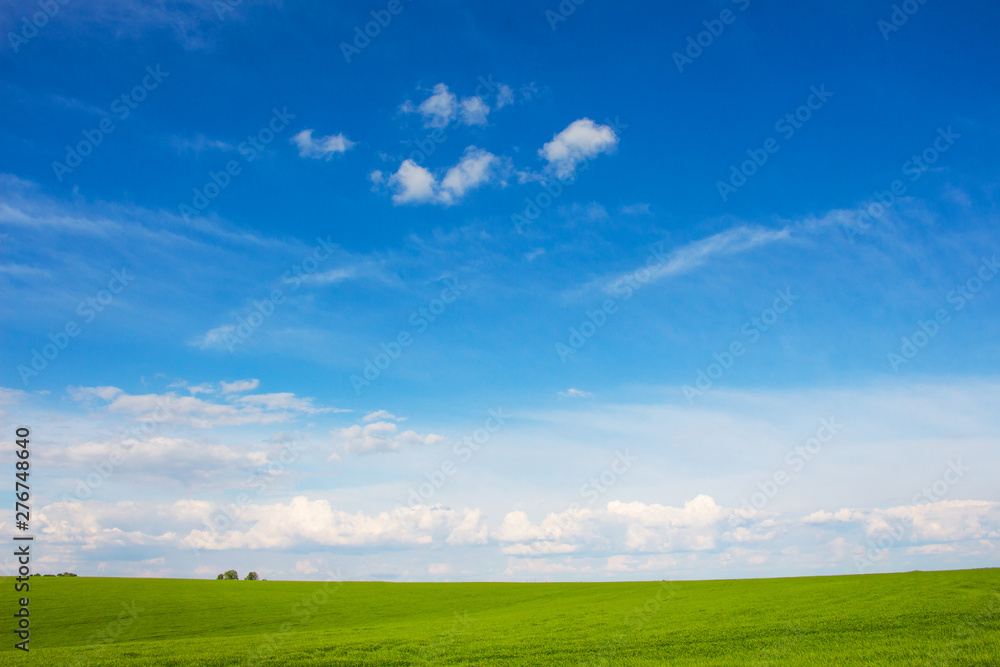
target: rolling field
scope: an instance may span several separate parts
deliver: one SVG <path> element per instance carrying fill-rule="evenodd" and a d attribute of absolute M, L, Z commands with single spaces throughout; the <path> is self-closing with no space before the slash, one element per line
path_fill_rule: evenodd
<path fill-rule="evenodd" d="M 509 584 L 505 583 L 339 583 L 89 578 L 32 578 L 30 598 L 32 632 L 29 654 L 13 649 L 13 580 L 4 579 L 7 624 L 0 665 L 218 666 L 227 665 L 563 665 L 911 665 L 1000 666 L 1000 569 L 857 576 L 687 582 Z"/>

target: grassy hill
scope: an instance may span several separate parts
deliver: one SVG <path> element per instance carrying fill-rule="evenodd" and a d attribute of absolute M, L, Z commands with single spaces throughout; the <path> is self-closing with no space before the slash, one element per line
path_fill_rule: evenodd
<path fill-rule="evenodd" d="M 506 583 L 339 583 L 89 578 L 33 578 L 31 594 L 31 653 L 13 650 L 13 581 L 4 578 L 7 626 L 0 665 L 104 666 L 341 665 L 726 665 L 865 665 L 1000 666 L 1000 569 L 856 576 L 688 582 L 510 584 Z"/>

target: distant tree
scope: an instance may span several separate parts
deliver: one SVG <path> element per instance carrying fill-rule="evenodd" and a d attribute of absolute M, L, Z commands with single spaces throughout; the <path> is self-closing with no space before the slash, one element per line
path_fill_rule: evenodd
<path fill-rule="evenodd" d="M 224 574 L 219 573 L 217 577 L 217 580 L 224 580 L 225 578 Z"/>
<path fill-rule="evenodd" d="M 259 580 L 259 575 L 255 572 L 252 571 L 247 574 L 245 580 L 250 581 L 255 581 Z"/>
<path fill-rule="evenodd" d="M 239 580 L 238 574 L 236 570 L 229 570 L 225 572 L 224 578 L 227 580 Z"/>

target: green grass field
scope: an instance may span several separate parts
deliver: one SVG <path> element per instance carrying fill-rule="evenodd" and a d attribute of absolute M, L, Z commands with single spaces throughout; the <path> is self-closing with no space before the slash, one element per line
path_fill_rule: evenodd
<path fill-rule="evenodd" d="M 0 659 L 2 665 L 159 665 L 168 666 L 275 665 L 726 665 L 917 665 L 1000 666 L 1000 569 L 982 570 L 832 577 L 686 582 L 509 584 L 505 583 L 316 583 L 87 578 L 33 578 L 30 596 L 32 631 L 30 654 L 15 650 L 13 580 L 5 579 L 7 622 Z"/>

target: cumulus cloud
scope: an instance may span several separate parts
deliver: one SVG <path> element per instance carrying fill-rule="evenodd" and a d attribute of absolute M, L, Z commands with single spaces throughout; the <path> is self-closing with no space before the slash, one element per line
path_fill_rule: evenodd
<path fill-rule="evenodd" d="M 384 410 L 377 410 L 367 414 L 363 417 L 363 421 L 368 422 L 383 420 L 401 421 L 406 418 L 400 418 Z"/>
<path fill-rule="evenodd" d="M 327 500 L 311 500 L 299 495 L 287 503 L 267 505 L 250 505 L 241 513 L 240 520 L 248 526 L 245 530 L 236 529 L 220 532 L 193 529 L 182 541 L 185 546 L 208 549 L 280 549 L 309 544 L 338 547 L 409 546 L 425 546 L 437 543 L 455 546 L 481 544 L 488 540 L 485 523 L 479 510 L 454 510 L 437 507 L 398 508 L 374 515 L 348 512 L 332 508 Z"/>
<path fill-rule="evenodd" d="M 342 455 L 353 454 L 367 454 L 381 452 L 396 451 L 406 446 L 419 445 L 430 445 L 445 441 L 442 436 L 434 434 L 421 435 L 411 430 L 398 433 L 398 424 L 386 421 L 374 421 L 363 426 L 358 424 L 345 428 L 337 429 L 332 432 L 335 440 L 335 451 L 330 459 L 339 460 Z"/>
<path fill-rule="evenodd" d="M 500 159 L 491 153 L 473 146 L 469 146 L 458 163 L 447 170 L 440 181 L 427 169 L 408 159 L 403 162 L 397 172 L 387 178 L 379 171 L 373 172 L 370 177 L 376 186 L 384 184 L 393 192 L 392 199 L 395 204 L 427 204 L 451 205 L 464 197 L 466 193 L 501 176 Z"/>
<path fill-rule="evenodd" d="M 403 111 L 408 113 L 417 112 L 421 115 L 425 127 L 438 128 L 445 128 L 455 117 L 458 110 L 458 101 L 456 96 L 449 90 L 447 84 L 439 83 L 434 86 L 432 95 L 415 107 L 408 100 L 402 107 Z"/>
<path fill-rule="evenodd" d="M 315 159 L 331 159 L 334 155 L 344 153 L 356 144 L 346 138 L 342 133 L 323 137 L 313 137 L 313 129 L 307 129 L 299 132 L 289 140 L 298 147 L 300 157 Z"/>
<path fill-rule="evenodd" d="M 407 159 L 401 165 L 395 174 L 391 175 L 385 182 L 393 191 L 392 199 L 395 204 L 424 203 L 432 201 L 436 198 L 436 179 L 428 170 L 412 160 Z"/>
<path fill-rule="evenodd" d="M 538 153 L 548 164 L 548 168 L 558 179 L 568 179 L 573 178 L 580 164 L 601 154 L 613 152 L 620 139 L 610 126 L 597 124 L 589 118 L 583 118 L 575 121 L 553 137 L 552 141 L 545 143 Z"/>
<path fill-rule="evenodd" d="M 803 523 L 813 525 L 827 525 L 841 523 L 853 523 L 862 526 L 866 535 L 870 537 L 887 534 L 906 536 L 899 538 L 912 543 L 943 543 L 976 539 L 1000 539 L 1000 502 L 969 500 L 943 500 L 938 502 L 865 510 L 844 508 L 835 512 L 821 511 L 815 512 L 803 518 Z"/>
<path fill-rule="evenodd" d="M 463 197 L 467 191 L 474 189 L 487 182 L 494 176 L 494 168 L 498 161 L 497 156 L 470 145 L 466 150 L 459 163 L 448 170 L 441 182 L 439 197 L 443 203 L 449 204 Z"/>
<path fill-rule="evenodd" d="M 262 505 L 248 504 L 234 515 L 231 509 L 205 501 L 188 500 L 162 504 L 130 501 L 111 503 L 97 501 L 57 502 L 40 508 L 37 519 L 42 533 L 49 544 L 70 544 L 82 550 L 110 549 L 117 551 L 129 546 L 152 546 L 216 550 L 239 549 L 288 549 L 303 545 L 319 545 L 333 547 L 419 546 L 441 545 L 462 546 L 486 543 L 488 538 L 485 521 L 479 510 L 419 506 L 412 508 L 399 507 L 376 514 L 353 513 L 333 508 L 327 500 L 312 500 L 298 495 L 287 502 Z M 232 518 L 233 524 L 225 530 L 214 530 L 219 513 Z M 306 560 L 302 568 L 307 569 L 311 564 Z"/>
<path fill-rule="evenodd" d="M 220 388 L 223 394 L 239 393 L 256 389 L 259 385 L 259 379 L 249 379 L 247 380 L 240 380 L 232 382 L 220 382 Z"/>
<path fill-rule="evenodd" d="M 610 501 L 603 509 L 572 507 L 562 512 L 549 514 L 539 523 L 533 523 L 522 510 L 509 513 L 492 537 L 505 545 L 503 552 L 510 555 L 551 554 L 609 550 L 628 553 L 643 552 L 703 551 L 717 548 L 719 541 L 739 541 L 725 534 L 725 521 L 734 511 L 718 506 L 710 496 L 699 495 L 680 508 L 639 502 Z"/>
<path fill-rule="evenodd" d="M 481 95 L 474 95 L 460 99 L 443 83 L 438 83 L 433 87 L 431 95 L 418 105 L 408 100 L 400 107 L 404 113 L 418 113 L 421 117 L 424 126 L 428 128 L 445 128 L 456 120 L 460 125 L 473 126 L 486 125 L 491 108 Z M 496 102 L 496 109 L 513 103 L 513 91 L 504 84 L 499 84 Z"/>
<path fill-rule="evenodd" d="M 461 109 L 460 122 L 465 125 L 487 125 L 487 117 L 490 111 L 490 107 L 478 96 L 468 98 L 464 98 L 461 102 Z"/>

